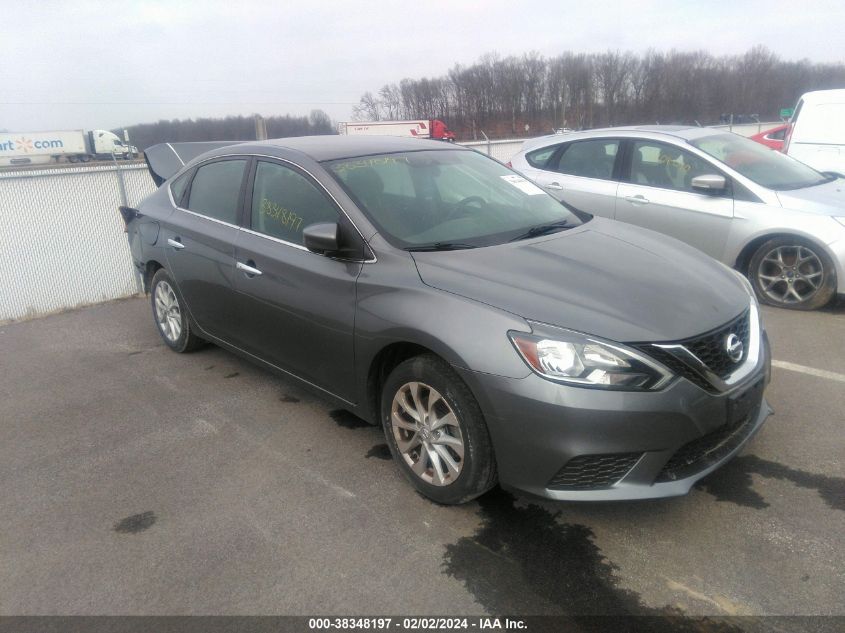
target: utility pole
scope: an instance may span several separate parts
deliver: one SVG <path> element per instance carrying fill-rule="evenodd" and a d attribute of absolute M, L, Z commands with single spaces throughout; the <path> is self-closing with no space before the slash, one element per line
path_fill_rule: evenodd
<path fill-rule="evenodd" d="M 266 123 L 265 119 L 259 114 L 255 114 L 254 117 L 255 128 L 255 132 L 256 140 L 267 140 L 268 136 L 267 137 Z"/>

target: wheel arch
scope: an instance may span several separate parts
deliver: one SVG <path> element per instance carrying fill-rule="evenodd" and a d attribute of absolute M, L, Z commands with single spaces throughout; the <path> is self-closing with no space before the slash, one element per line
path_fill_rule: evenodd
<path fill-rule="evenodd" d="M 750 262 L 755 252 L 767 241 L 778 238 L 797 238 L 809 242 L 819 248 L 834 264 L 834 268 L 836 268 L 836 257 L 826 245 L 811 235 L 796 231 L 784 230 L 776 230 L 755 236 L 744 245 L 735 259 L 733 267 L 744 274 L 748 275 Z M 837 283 L 841 285 L 840 279 L 837 279 Z"/>
<path fill-rule="evenodd" d="M 392 341 L 385 345 L 374 354 L 369 363 L 366 374 L 365 395 L 363 417 L 374 424 L 379 424 L 379 410 L 382 386 L 391 372 L 401 363 L 411 358 L 425 354 L 434 355 L 448 363 L 448 359 L 441 354 L 427 346 L 407 340 Z"/>
<path fill-rule="evenodd" d="M 144 292 L 148 294 L 150 291 L 150 287 L 154 276 L 158 270 L 165 267 L 160 262 L 154 259 L 150 259 L 144 264 L 143 275 L 143 282 Z"/>

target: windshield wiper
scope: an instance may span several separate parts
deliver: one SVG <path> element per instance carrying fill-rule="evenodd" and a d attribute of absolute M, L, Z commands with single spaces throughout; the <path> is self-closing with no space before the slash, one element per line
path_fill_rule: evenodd
<path fill-rule="evenodd" d="M 529 228 L 526 232 L 510 239 L 511 242 L 530 238 L 560 230 L 567 227 L 568 221 L 564 219 L 553 223 L 539 225 Z"/>
<path fill-rule="evenodd" d="M 459 242 L 435 242 L 435 243 L 412 247 L 404 249 L 409 252 L 443 251 L 453 250 L 468 249 L 476 248 L 477 246 L 472 244 Z"/>

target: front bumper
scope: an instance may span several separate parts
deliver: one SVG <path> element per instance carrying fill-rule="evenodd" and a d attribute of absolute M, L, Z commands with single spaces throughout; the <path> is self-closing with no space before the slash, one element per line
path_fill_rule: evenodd
<path fill-rule="evenodd" d="M 772 411 L 762 394 L 770 375 L 770 351 L 764 334 L 763 355 L 755 371 L 729 392 L 712 395 L 684 379 L 678 379 L 660 392 L 624 392 L 572 387 L 552 382 L 533 374 L 521 380 L 457 369 L 479 400 L 494 446 L 501 485 L 554 500 L 629 500 L 685 495 L 694 483 L 732 458 L 754 436 Z M 582 464 L 581 473 L 616 472 L 611 481 L 589 486 L 589 477 L 573 485 L 573 478 L 561 477 L 568 464 Z M 756 386 L 747 416 L 728 427 L 728 402 Z"/>

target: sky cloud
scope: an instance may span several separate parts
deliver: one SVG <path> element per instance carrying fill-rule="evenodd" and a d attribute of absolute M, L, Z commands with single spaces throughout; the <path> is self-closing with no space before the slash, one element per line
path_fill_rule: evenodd
<path fill-rule="evenodd" d="M 712 1 L 708 2 L 640 0 L 627 6 L 617 2 L 564 3 L 548 0 L 470 2 L 431 0 L 424 2 L 368 2 L 178 1 L 65 2 L 0 0 L 3 29 L 0 45 L 0 127 L 14 131 L 66 128 L 108 128 L 161 119 L 238 114 L 306 114 L 313 108 L 322 108 L 336 119 L 347 119 L 361 94 L 406 77 L 438 76 L 457 63 L 468 64 L 489 51 L 505 55 L 534 51 L 549 56 L 565 51 L 704 49 L 714 54 L 739 54 L 760 43 L 786 59 L 845 60 L 845 43 L 840 26 L 845 23 L 845 2 L 805 1 L 798 12 L 793 0 Z"/>

